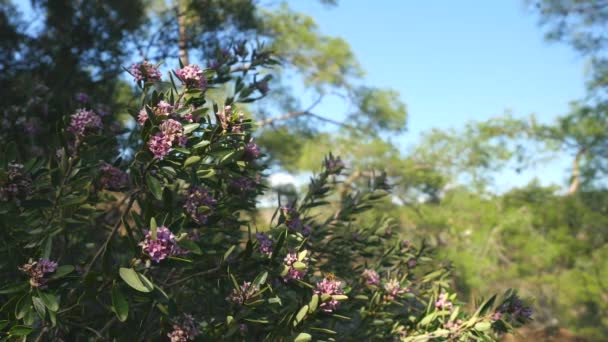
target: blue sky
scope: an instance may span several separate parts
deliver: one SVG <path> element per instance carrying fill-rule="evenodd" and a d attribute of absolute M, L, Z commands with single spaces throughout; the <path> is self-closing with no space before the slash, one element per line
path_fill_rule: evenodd
<path fill-rule="evenodd" d="M 518 0 L 508 1 L 466 0 L 457 1 L 365 0 L 342 0 L 337 8 L 329 8 L 311 0 L 290 1 L 292 7 L 313 16 L 324 33 L 342 37 L 348 41 L 366 72 L 366 83 L 376 86 L 393 88 L 399 91 L 409 110 L 408 132 L 398 139 L 403 148 L 415 142 L 421 132 L 434 128 L 460 127 L 469 120 L 484 120 L 511 110 L 514 116 L 522 117 L 534 113 L 541 122 L 550 122 L 557 116 L 566 113 L 570 101 L 582 98 L 585 94 L 584 83 L 585 60 L 576 54 L 569 46 L 546 42 L 536 16 L 525 9 L 523 1 Z M 572 161 L 563 159 L 518 175 L 508 170 L 498 176 L 497 190 L 525 184 L 533 177 L 539 177 L 543 184 L 563 184 L 566 179 L 565 167 Z M 334 112 L 339 105 L 336 101 L 329 101 L 321 106 L 316 112 Z"/>

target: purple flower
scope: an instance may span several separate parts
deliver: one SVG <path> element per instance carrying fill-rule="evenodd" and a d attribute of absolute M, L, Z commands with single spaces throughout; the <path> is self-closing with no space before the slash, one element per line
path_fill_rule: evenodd
<path fill-rule="evenodd" d="M 407 264 L 409 268 L 413 268 L 416 267 L 417 263 L 417 260 L 414 258 L 412 258 L 407 261 Z"/>
<path fill-rule="evenodd" d="M 245 146 L 243 158 L 247 161 L 252 161 L 258 158 L 260 154 L 260 151 L 258 145 L 252 142 L 250 142 Z"/>
<path fill-rule="evenodd" d="M 302 230 L 303 226 L 302 222 L 299 216 L 299 214 L 294 208 L 283 206 L 285 207 L 281 207 L 281 211 L 284 217 L 286 226 L 288 227 L 291 232 L 294 232 Z"/>
<path fill-rule="evenodd" d="M 266 234 L 262 233 L 257 233 L 256 235 L 257 241 L 258 239 L 260 253 L 267 255 L 271 255 L 273 251 L 273 240 L 269 238 Z"/>
<path fill-rule="evenodd" d="M 332 275 L 329 277 L 325 277 L 321 282 L 317 282 L 316 286 L 315 293 L 321 296 L 324 295 L 334 296 L 335 295 L 343 295 L 342 282 L 334 279 Z M 338 300 L 332 297 L 328 300 L 322 302 L 319 306 L 322 311 L 330 313 L 334 311 L 338 308 L 339 304 Z"/>
<path fill-rule="evenodd" d="M 254 294 L 260 289 L 256 286 L 251 286 L 251 282 L 244 282 L 239 289 L 233 289 L 232 294 L 226 299 L 236 304 L 242 305 L 242 304 L 246 303 L 249 299 L 253 298 Z"/>
<path fill-rule="evenodd" d="M 102 188 L 110 190 L 120 190 L 128 185 L 129 179 L 127 173 L 107 163 L 103 163 L 100 169 L 101 171 L 100 184 Z"/>
<path fill-rule="evenodd" d="M 159 127 L 163 135 L 173 142 L 176 138 L 180 138 L 183 134 L 183 127 L 181 123 L 177 121 L 172 119 L 169 119 L 161 123 Z"/>
<path fill-rule="evenodd" d="M 76 101 L 81 103 L 85 103 L 89 102 L 89 98 L 88 94 L 87 94 L 83 92 L 79 92 L 75 94 L 75 99 Z"/>
<path fill-rule="evenodd" d="M 70 126 L 66 129 L 79 138 L 84 136 L 88 132 L 98 132 L 102 129 L 103 125 L 100 117 L 92 111 L 84 109 L 78 109 L 71 117 Z"/>
<path fill-rule="evenodd" d="M 453 303 L 449 301 L 448 297 L 446 293 L 441 293 L 438 298 L 438 299 L 435 303 L 435 307 L 441 310 L 447 310 L 451 311 L 453 308 Z"/>
<path fill-rule="evenodd" d="M 506 315 L 508 320 L 523 323 L 531 320 L 533 312 L 530 307 L 524 305 L 523 301 L 518 297 L 518 296 L 514 295 L 506 301 L 500 306 L 495 314 L 498 313 L 501 318 Z"/>
<path fill-rule="evenodd" d="M 148 114 L 145 108 L 143 108 L 139 111 L 137 120 L 139 124 L 143 126 L 145 123 L 149 118 Z"/>
<path fill-rule="evenodd" d="M 30 285 L 35 288 L 39 288 L 44 289 L 48 281 L 49 280 L 45 278 L 46 274 L 55 272 L 57 268 L 58 264 L 55 262 L 48 259 L 41 258 L 37 261 L 33 261 L 30 258 L 29 262 L 18 268 L 22 271 L 26 273 L 30 276 Z"/>
<path fill-rule="evenodd" d="M 325 158 L 324 165 L 323 165 L 325 169 L 328 174 L 333 174 L 337 175 L 345 168 L 345 164 L 344 163 L 340 158 L 341 157 L 334 157 L 330 154 L 329 156 Z"/>
<path fill-rule="evenodd" d="M 0 201 L 18 200 L 23 199 L 30 195 L 33 192 L 32 187 L 33 182 L 29 174 L 24 171 L 24 166 L 21 164 L 9 163 L 5 178 L 0 180 Z"/>
<path fill-rule="evenodd" d="M 183 206 L 186 212 L 192 219 L 194 221 L 199 224 L 205 224 L 212 213 L 216 203 L 216 201 L 208 190 L 201 186 L 192 186 L 188 192 L 186 202 Z"/>
<path fill-rule="evenodd" d="M 384 284 L 384 289 L 386 293 L 385 298 L 387 300 L 393 300 L 399 295 L 407 292 L 409 290 L 406 288 L 402 288 L 400 283 L 395 279 L 394 278 Z"/>
<path fill-rule="evenodd" d="M 149 256 L 152 261 L 158 263 L 170 256 L 175 255 L 178 248 L 175 236 L 166 226 L 158 226 L 156 234 L 156 239 L 153 239 L 150 231 L 147 232 L 143 240 L 140 244 L 144 253 Z"/>
<path fill-rule="evenodd" d="M 194 340 L 196 336 L 200 335 L 200 332 L 193 317 L 188 314 L 184 314 L 182 318 L 175 322 L 173 326 L 173 331 L 166 335 L 170 338 L 171 342 L 184 342 Z"/>
<path fill-rule="evenodd" d="M 378 285 L 380 282 L 380 278 L 378 274 L 375 270 L 367 269 L 365 269 L 362 274 L 362 276 L 365 280 L 367 285 Z"/>
<path fill-rule="evenodd" d="M 148 146 L 150 151 L 154 154 L 154 157 L 161 160 L 171 151 L 172 143 L 170 138 L 166 136 L 162 133 L 157 133 L 156 135 L 152 136 L 148 142 Z"/>
<path fill-rule="evenodd" d="M 197 65 L 188 65 L 183 68 L 178 70 L 175 72 L 178 78 L 189 88 L 197 88 L 204 89 L 206 86 L 206 79 L 204 75 L 203 70 Z"/>
<path fill-rule="evenodd" d="M 147 61 L 143 61 L 143 62 L 131 65 L 130 72 L 136 82 L 144 81 L 145 82 L 153 82 L 161 80 L 161 74 L 158 68 L 154 65 Z"/>
<path fill-rule="evenodd" d="M 306 257 L 302 258 L 302 260 L 298 260 L 298 253 L 294 252 L 289 252 L 284 259 L 284 264 L 288 272 L 283 276 L 283 281 L 287 282 L 291 280 L 302 280 L 305 275 L 307 271 L 308 263 L 307 265 L 308 258 Z M 302 265 L 304 267 L 297 267 Z M 301 263 L 297 265 L 296 263 Z"/>

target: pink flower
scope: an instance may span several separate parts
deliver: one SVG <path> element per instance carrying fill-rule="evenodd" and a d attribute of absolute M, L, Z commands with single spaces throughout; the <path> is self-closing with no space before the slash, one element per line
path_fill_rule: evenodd
<path fill-rule="evenodd" d="M 409 290 L 406 288 L 402 288 L 400 283 L 395 279 L 394 278 L 389 281 L 385 283 L 384 288 L 386 292 L 385 298 L 388 300 L 393 300 L 399 295 L 407 292 Z"/>
<path fill-rule="evenodd" d="M 169 119 L 160 124 L 160 129 L 163 135 L 169 139 L 172 143 L 176 138 L 180 138 L 183 134 L 183 127 L 181 123 L 177 121 L 172 119 Z"/>
<path fill-rule="evenodd" d="M 147 61 L 143 61 L 143 62 L 132 65 L 129 71 L 134 78 L 136 82 L 142 81 L 147 82 L 153 82 L 161 80 L 161 74 L 158 68 L 152 64 Z"/>
<path fill-rule="evenodd" d="M 232 294 L 226 299 L 234 303 L 242 305 L 254 296 L 254 294 L 260 289 L 257 287 L 251 286 L 251 282 L 244 282 L 239 289 L 233 289 Z"/>
<path fill-rule="evenodd" d="M 333 277 L 325 277 L 322 281 L 317 283 L 315 294 L 322 295 L 327 295 L 331 296 L 336 295 L 340 295 L 344 294 L 342 287 L 342 282 L 337 280 L 333 279 Z M 339 304 L 338 300 L 332 297 L 331 299 L 322 302 L 319 306 L 322 311 L 330 313 L 334 311 L 338 308 Z"/>
<path fill-rule="evenodd" d="M 148 146 L 150 151 L 154 154 L 154 157 L 161 160 L 171 151 L 172 143 L 171 139 L 162 133 L 157 133 L 156 135 L 152 136 L 148 142 Z"/>
<path fill-rule="evenodd" d="M 71 117 L 70 126 L 66 129 L 78 137 L 83 137 L 88 131 L 97 132 L 101 130 L 103 126 L 101 119 L 98 115 L 91 111 L 84 109 L 78 109 Z"/>
<path fill-rule="evenodd" d="M 262 233 L 257 233 L 256 236 L 257 239 L 259 244 L 259 252 L 265 255 L 271 255 L 273 251 L 273 240 L 269 238 L 266 234 Z"/>
<path fill-rule="evenodd" d="M 160 226 L 157 228 L 156 239 L 153 239 L 149 231 L 147 232 L 145 238 L 140 244 L 144 253 L 150 257 L 150 259 L 157 263 L 165 259 L 170 256 L 176 255 L 176 253 L 179 249 L 174 235 L 166 226 Z"/>
<path fill-rule="evenodd" d="M 441 293 L 438 299 L 435 303 L 435 307 L 442 310 L 450 310 L 450 312 L 453 308 L 452 302 L 450 302 L 446 293 Z"/>
<path fill-rule="evenodd" d="M 367 269 L 365 269 L 362 274 L 362 276 L 365 280 L 367 285 L 378 285 L 380 282 L 380 278 L 378 274 L 375 270 Z"/>
<path fill-rule="evenodd" d="M 139 124 L 143 126 L 145 123 L 149 118 L 148 114 L 145 108 L 144 108 L 139 111 L 137 120 Z"/>
<path fill-rule="evenodd" d="M 173 111 L 174 107 L 170 104 L 167 102 L 163 100 L 161 100 L 154 109 L 154 113 L 159 116 L 164 115 L 168 115 Z"/>
<path fill-rule="evenodd" d="M 304 257 L 302 260 L 298 260 L 298 253 L 294 252 L 289 252 L 284 259 L 284 264 L 288 269 L 287 274 L 283 277 L 284 281 L 297 280 L 302 280 L 306 274 L 307 270 L 306 268 L 302 269 L 296 269 L 294 264 L 299 261 L 307 267 L 309 265 L 307 264 L 308 258 Z"/>
<path fill-rule="evenodd" d="M 189 88 L 197 88 L 204 89 L 206 86 L 206 79 L 203 72 L 198 65 L 188 65 L 183 68 L 178 70 L 175 72 L 178 78 Z"/>

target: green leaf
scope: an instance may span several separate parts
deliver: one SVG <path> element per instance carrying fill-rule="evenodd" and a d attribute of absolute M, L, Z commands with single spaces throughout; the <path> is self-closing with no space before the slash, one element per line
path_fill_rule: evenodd
<path fill-rule="evenodd" d="M 228 257 L 229 257 L 236 247 L 236 245 L 233 245 L 225 252 L 222 260 L 225 261 L 226 261 Z"/>
<path fill-rule="evenodd" d="M 307 269 L 307 265 L 299 261 L 297 261 L 292 264 L 292 266 L 293 268 L 298 271 L 303 271 Z"/>
<path fill-rule="evenodd" d="M 184 134 L 188 134 L 192 132 L 197 129 L 200 125 L 199 123 L 190 123 L 192 124 L 188 124 L 184 126 L 183 125 L 184 133 Z"/>
<path fill-rule="evenodd" d="M 162 198 L 162 186 L 159 180 L 156 178 L 148 174 L 146 177 L 146 183 L 148 187 L 149 190 L 152 194 L 157 200 L 161 200 Z"/>
<path fill-rule="evenodd" d="M 309 307 L 308 305 L 304 305 L 298 312 L 295 317 L 294 324 L 294 326 L 300 323 L 304 318 L 308 312 Z"/>
<path fill-rule="evenodd" d="M 305 342 L 312 341 L 312 337 L 310 334 L 302 332 L 295 338 L 294 342 Z"/>
<path fill-rule="evenodd" d="M 422 319 L 419 324 L 424 327 L 425 326 L 432 322 L 436 317 L 436 315 L 435 313 L 431 313 Z"/>
<path fill-rule="evenodd" d="M 124 322 L 127 320 L 129 311 L 129 304 L 127 300 L 116 284 L 114 284 L 112 290 L 112 303 L 113 309 L 119 321 Z"/>
<path fill-rule="evenodd" d="M 255 289 L 256 287 L 259 288 L 259 286 L 264 284 L 266 281 L 268 274 L 268 273 L 269 272 L 265 271 L 261 273 L 254 279 L 252 285 Z"/>
<path fill-rule="evenodd" d="M 9 335 L 14 336 L 26 336 L 30 334 L 33 330 L 31 327 L 20 325 L 15 325 L 17 326 L 13 326 L 9 331 Z"/>
<path fill-rule="evenodd" d="M 119 275 L 129 286 L 138 291 L 146 293 L 151 292 L 154 288 L 151 282 L 144 276 L 140 274 L 131 268 L 119 268 Z"/>
<path fill-rule="evenodd" d="M 31 309 L 31 298 L 30 296 L 26 294 L 18 301 L 15 307 L 15 318 L 17 319 L 21 319 L 26 316 Z"/>
<path fill-rule="evenodd" d="M 59 303 L 57 298 L 54 294 L 42 292 L 43 291 L 38 291 L 38 294 L 40 298 L 46 307 L 51 311 L 56 312 L 59 308 Z"/>
<path fill-rule="evenodd" d="M 178 245 L 183 248 L 197 255 L 202 255 L 202 251 L 198 244 L 195 242 L 186 238 L 179 241 L 178 240 Z"/>
<path fill-rule="evenodd" d="M 0 331 L 4 329 L 9 323 L 9 321 L 7 320 L 0 320 Z"/>
<path fill-rule="evenodd" d="M 70 265 L 62 265 L 57 268 L 55 272 L 50 279 L 57 279 L 61 278 L 70 273 L 74 271 L 74 266 Z"/>
<path fill-rule="evenodd" d="M 478 331 L 483 332 L 489 330 L 491 327 L 491 322 L 485 321 L 484 321 L 476 324 L 475 323 L 474 329 Z"/>
<path fill-rule="evenodd" d="M 188 158 L 187 158 L 184 163 L 184 167 L 187 167 L 200 161 L 201 159 L 201 157 L 199 156 L 192 156 Z"/>
<path fill-rule="evenodd" d="M 32 301 L 34 305 L 34 307 L 39 316 L 43 319 L 45 318 L 46 310 L 45 306 L 43 302 L 39 297 L 33 296 L 32 297 Z"/>
<path fill-rule="evenodd" d="M 314 294 L 311 299 L 308 305 L 309 305 L 309 313 L 312 313 L 318 308 L 319 298 L 318 294 Z"/>
<path fill-rule="evenodd" d="M 332 295 L 332 298 L 339 301 L 346 300 L 348 299 L 348 296 L 344 295 Z"/>
<path fill-rule="evenodd" d="M 21 292 L 26 290 L 30 287 L 27 284 L 23 283 L 22 284 L 14 285 L 6 287 L 0 290 L 0 294 L 9 294 Z"/>
<path fill-rule="evenodd" d="M 157 236 L 157 223 L 154 217 L 153 216 L 150 220 L 150 236 L 152 240 L 156 240 Z"/>
<path fill-rule="evenodd" d="M 193 146 L 194 149 L 205 147 L 209 145 L 210 143 L 211 142 L 207 140 L 203 140 L 194 145 Z"/>

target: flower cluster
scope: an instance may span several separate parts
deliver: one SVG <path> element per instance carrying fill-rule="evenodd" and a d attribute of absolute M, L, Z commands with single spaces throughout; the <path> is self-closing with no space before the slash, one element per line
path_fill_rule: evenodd
<path fill-rule="evenodd" d="M 55 272 L 57 268 L 57 263 L 48 259 L 41 258 L 37 261 L 32 261 L 30 258 L 29 262 L 18 268 L 22 271 L 26 273 L 30 276 L 30 285 L 35 288 L 45 288 L 49 279 L 44 277 L 48 274 Z"/>
<path fill-rule="evenodd" d="M 161 160 L 167 155 L 168 155 L 172 148 L 172 141 L 162 133 L 158 133 L 150 138 L 148 142 L 148 146 L 149 150 L 153 153 L 154 157 Z"/>
<path fill-rule="evenodd" d="M 173 330 L 167 335 L 170 339 L 171 342 L 185 342 L 193 340 L 201 333 L 196 325 L 196 323 L 191 315 L 184 315 L 180 320 L 173 325 Z"/>
<path fill-rule="evenodd" d="M 495 320 L 499 320 L 506 315 L 509 320 L 515 322 L 524 323 L 532 319 L 532 309 L 524 304 L 520 298 L 515 295 L 513 295 L 509 300 L 504 303 L 497 309 L 492 318 Z"/>
<path fill-rule="evenodd" d="M 126 187 L 129 182 L 129 178 L 127 173 L 107 163 L 103 163 L 100 168 L 101 174 L 99 183 L 102 188 L 110 190 L 119 190 Z"/>
<path fill-rule="evenodd" d="M 380 282 L 380 278 L 378 274 L 375 270 L 367 269 L 365 269 L 362 274 L 362 276 L 364 279 L 367 285 L 378 285 Z"/>
<path fill-rule="evenodd" d="M 339 295 L 343 295 L 342 282 L 337 280 L 333 279 L 333 277 L 325 277 L 321 282 L 317 282 L 316 286 L 315 293 L 321 296 L 326 295 L 332 297 L 328 300 L 323 301 L 319 306 L 322 311 L 330 313 L 336 310 L 339 305 L 339 301 L 332 296 Z"/>
<path fill-rule="evenodd" d="M 230 181 L 229 185 L 231 189 L 238 193 L 242 194 L 246 194 L 256 189 L 256 182 L 253 180 L 249 178 L 245 177 L 240 177 L 230 180 Z"/>
<path fill-rule="evenodd" d="M 23 169 L 24 166 L 21 164 L 9 163 L 5 177 L 0 178 L 0 201 L 6 201 L 14 199 L 24 199 L 32 193 L 32 179 Z"/>
<path fill-rule="evenodd" d="M 401 287 L 401 284 L 394 278 L 385 283 L 384 285 L 384 289 L 386 293 L 384 298 L 388 301 L 393 300 L 399 295 L 408 292 L 408 289 L 406 288 Z"/>
<path fill-rule="evenodd" d="M 188 192 L 186 201 L 183 207 L 188 215 L 198 224 L 205 224 L 212 213 L 217 202 L 212 196 L 210 192 L 205 188 L 201 186 L 192 186 Z"/>
<path fill-rule="evenodd" d="M 307 271 L 308 263 L 307 265 L 308 258 L 304 257 L 299 259 L 298 253 L 294 252 L 289 252 L 284 259 L 284 264 L 287 271 L 283 277 L 284 281 L 297 280 L 302 280 L 305 275 Z"/>
<path fill-rule="evenodd" d="M 142 61 L 144 62 L 133 64 L 128 72 L 133 76 L 135 81 L 138 82 L 142 81 L 147 82 L 153 82 L 161 80 L 161 74 L 158 68 L 154 65 L 147 61 Z"/>
<path fill-rule="evenodd" d="M 280 208 L 285 220 L 285 224 L 289 229 L 292 232 L 298 231 L 302 229 L 303 225 L 298 213 L 295 209 L 291 207 L 284 206 Z"/>
<path fill-rule="evenodd" d="M 153 109 L 155 115 L 160 116 L 166 116 L 170 114 L 174 110 L 174 106 L 167 102 L 163 100 L 162 100 L 158 102 L 158 103 Z"/>
<path fill-rule="evenodd" d="M 155 240 L 151 235 L 151 231 L 147 232 L 144 239 L 140 244 L 144 253 L 149 256 L 152 261 L 158 263 L 170 256 L 181 254 L 181 249 L 177 244 L 175 235 L 165 226 L 158 226 Z"/>
<path fill-rule="evenodd" d="M 83 137 L 88 132 L 99 132 L 103 127 L 103 125 L 100 117 L 92 111 L 84 109 L 78 109 L 71 117 L 70 126 L 69 124 L 68 130 L 73 134 L 78 137 Z"/>
<path fill-rule="evenodd" d="M 182 124 L 178 121 L 172 119 L 168 119 L 160 124 L 159 128 L 164 136 L 173 143 L 175 141 L 180 139 L 183 135 L 184 130 Z"/>
<path fill-rule="evenodd" d="M 450 312 L 453 308 L 453 303 L 448 299 L 448 295 L 445 293 L 441 293 L 438 298 L 439 299 L 435 302 L 435 306 L 437 309 L 444 310 L 450 310 Z"/>
<path fill-rule="evenodd" d="M 197 65 L 188 65 L 183 68 L 176 71 L 175 73 L 180 80 L 189 88 L 197 88 L 204 89 L 206 86 L 206 79 L 203 70 Z"/>
<path fill-rule="evenodd" d="M 266 234 L 262 233 L 257 233 L 256 236 L 257 239 L 259 244 L 259 249 L 260 253 L 267 255 L 271 255 L 273 251 L 273 240 L 269 238 Z"/>
<path fill-rule="evenodd" d="M 252 286 L 251 282 L 244 282 L 239 289 L 233 289 L 232 294 L 226 299 L 236 304 L 242 305 L 254 296 L 256 292 L 260 289 L 256 286 Z"/>
<path fill-rule="evenodd" d="M 258 158 L 260 154 L 260 151 L 258 145 L 252 142 L 250 142 L 245 146 L 243 158 L 247 161 L 252 161 Z"/>
<path fill-rule="evenodd" d="M 183 127 L 180 122 L 172 119 L 168 119 L 160 124 L 160 132 L 151 137 L 148 143 L 149 150 L 153 153 L 155 158 L 162 159 L 172 150 L 172 146 L 176 143 L 183 146 L 186 142 L 186 138 L 183 133 Z"/>

